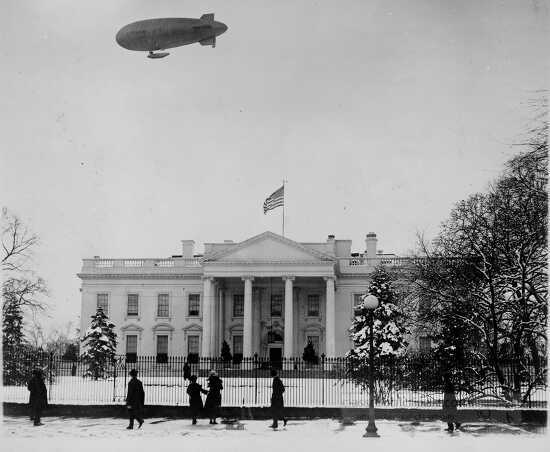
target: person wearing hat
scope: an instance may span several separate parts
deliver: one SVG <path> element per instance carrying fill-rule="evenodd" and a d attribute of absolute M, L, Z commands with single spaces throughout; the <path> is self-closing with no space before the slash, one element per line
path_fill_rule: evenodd
<path fill-rule="evenodd" d="M 447 431 L 452 432 L 456 429 L 459 430 L 461 426 L 460 422 L 458 422 L 458 412 L 457 405 L 458 405 L 455 392 L 455 387 L 449 374 L 445 374 L 444 377 L 444 393 L 442 413 L 442 420 L 447 423 L 448 426 Z"/>
<path fill-rule="evenodd" d="M 190 383 L 187 388 L 187 393 L 189 396 L 189 403 L 191 411 L 192 423 L 194 426 L 197 422 L 197 417 L 199 417 L 201 412 L 203 408 L 203 404 L 202 400 L 201 393 L 208 394 L 208 391 L 204 390 L 201 385 L 196 382 L 197 378 L 196 375 L 191 375 L 189 378 Z"/>
<path fill-rule="evenodd" d="M 43 409 L 47 407 L 47 390 L 44 382 L 42 370 L 37 368 L 33 370 L 33 375 L 28 382 L 27 387 L 30 393 L 30 397 L 29 402 L 31 414 L 31 420 L 33 420 L 35 426 L 39 426 L 43 425 L 41 422 L 41 414 Z"/>
<path fill-rule="evenodd" d="M 285 392 L 285 388 L 275 369 L 271 369 L 271 375 L 273 378 L 272 386 L 271 407 L 273 422 L 270 427 L 274 429 L 278 428 L 278 420 L 282 418 L 285 427 L 287 423 L 287 420 L 284 416 L 283 409 L 284 411 L 284 406 L 283 393 Z"/>
<path fill-rule="evenodd" d="M 134 421 L 136 418 L 140 426 L 137 428 L 141 428 L 143 424 L 144 392 L 142 382 L 137 379 L 137 370 L 133 368 L 130 372 L 131 379 L 128 384 L 128 388 L 126 400 L 126 404 L 129 416 L 129 424 L 127 429 L 133 429 L 134 425 Z"/>
<path fill-rule="evenodd" d="M 214 370 L 211 370 L 208 380 L 208 384 L 209 389 L 204 406 L 210 420 L 209 424 L 217 424 L 216 419 L 219 415 L 218 411 L 221 404 L 221 391 L 223 388 L 222 380 L 219 378 Z"/>

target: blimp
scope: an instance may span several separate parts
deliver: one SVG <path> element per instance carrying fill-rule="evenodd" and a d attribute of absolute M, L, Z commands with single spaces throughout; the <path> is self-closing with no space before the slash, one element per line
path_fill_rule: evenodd
<path fill-rule="evenodd" d="M 119 30 L 116 36 L 116 42 L 123 48 L 134 51 L 148 51 L 148 58 L 163 58 L 170 54 L 164 50 L 196 43 L 205 46 L 216 47 L 216 37 L 224 33 L 228 28 L 224 23 L 215 21 L 213 13 L 203 15 L 199 18 L 163 18 L 142 20 L 128 24 Z"/>

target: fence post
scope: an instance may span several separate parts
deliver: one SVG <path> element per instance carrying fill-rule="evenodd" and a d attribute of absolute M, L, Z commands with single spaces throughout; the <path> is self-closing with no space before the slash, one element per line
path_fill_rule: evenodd
<path fill-rule="evenodd" d="M 254 402 L 255 400 L 255 405 L 257 405 L 258 392 L 257 377 L 257 362 L 258 354 L 256 353 L 254 353 L 254 363 L 253 361 L 254 369 L 255 389 L 255 395 Z"/>
<path fill-rule="evenodd" d="M 52 381 L 52 377 L 53 357 L 53 352 L 50 352 L 49 355 L 49 385 L 48 396 L 48 400 L 51 401 L 51 397 Z"/>
<path fill-rule="evenodd" d="M 321 365 L 322 377 L 321 376 L 322 383 L 322 406 L 326 405 L 325 404 L 325 375 L 326 377 L 325 370 L 325 355 L 324 352 L 321 356 L 321 361 L 322 367 Z"/>
<path fill-rule="evenodd" d="M 117 401 L 116 400 L 116 371 L 117 373 L 116 368 L 117 368 L 116 363 L 116 361 L 117 363 L 116 356 L 112 358 L 113 372 L 113 402 Z"/>
<path fill-rule="evenodd" d="M 123 391 L 124 397 L 126 397 L 126 393 L 127 381 L 127 371 L 126 360 L 126 356 L 124 359 L 124 386 Z M 138 359 L 139 361 L 140 357 L 136 357 L 136 366 L 138 363 Z M 141 370 L 139 367 L 138 368 Z"/>

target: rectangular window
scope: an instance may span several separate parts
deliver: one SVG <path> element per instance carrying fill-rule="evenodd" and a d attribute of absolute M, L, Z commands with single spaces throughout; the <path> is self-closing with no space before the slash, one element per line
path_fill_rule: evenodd
<path fill-rule="evenodd" d="M 138 294 L 128 294 L 127 299 L 127 316 L 138 316 Z"/>
<path fill-rule="evenodd" d="M 317 355 L 319 354 L 319 336 L 315 335 L 316 336 L 307 336 L 307 343 L 311 342 Z"/>
<path fill-rule="evenodd" d="M 271 317 L 281 317 L 282 315 L 282 295 L 278 294 L 276 295 L 272 295 L 271 298 Z"/>
<path fill-rule="evenodd" d="M 243 350 L 243 336 L 241 335 L 236 335 L 234 336 L 233 337 L 233 350 L 235 354 L 241 354 L 242 356 Z"/>
<path fill-rule="evenodd" d="M 191 317 L 198 317 L 200 313 L 200 294 L 189 294 L 189 298 L 188 315 Z"/>
<path fill-rule="evenodd" d="M 419 348 L 420 352 L 425 353 L 429 353 L 431 350 L 431 339 L 428 337 L 420 337 L 419 340 Z"/>
<path fill-rule="evenodd" d="M 126 353 L 131 353 L 136 354 L 137 352 L 137 342 L 138 336 L 136 335 L 127 335 L 126 338 Z"/>
<path fill-rule="evenodd" d="M 199 336 L 197 335 L 191 335 L 187 337 L 188 343 L 188 354 L 191 355 L 198 355 L 199 353 Z"/>
<path fill-rule="evenodd" d="M 188 349 L 188 355 L 187 359 L 189 364 L 195 364 L 199 362 L 199 335 L 191 335 L 187 337 Z"/>
<path fill-rule="evenodd" d="M 158 296 L 157 317 L 169 317 L 169 299 L 168 294 L 159 294 Z"/>
<path fill-rule="evenodd" d="M 97 309 L 101 308 L 106 316 L 108 316 L 109 315 L 108 310 L 108 294 L 104 293 L 101 293 L 97 294 Z"/>
<path fill-rule="evenodd" d="M 357 294 L 353 294 L 353 311 L 355 315 L 358 311 L 359 307 L 362 303 L 363 300 L 362 299 L 364 295 L 363 293 L 355 293 Z"/>
<path fill-rule="evenodd" d="M 237 335 L 233 336 L 233 363 L 237 364 L 241 363 L 243 356 L 243 336 L 241 335 Z"/>
<path fill-rule="evenodd" d="M 157 363 L 166 363 L 168 360 L 168 336 L 166 335 L 160 335 L 158 336 L 157 337 L 157 355 L 156 359 Z"/>
<path fill-rule="evenodd" d="M 319 311 L 320 303 L 319 298 L 320 298 L 318 294 L 314 294 L 312 295 L 308 295 L 307 302 L 307 313 L 308 317 L 319 317 Z"/>
<path fill-rule="evenodd" d="M 244 315 L 244 296 L 241 294 L 234 294 L 233 297 L 233 317 L 243 317 Z"/>
<path fill-rule="evenodd" d="M 136 362 L 137 354 L 137 348 L 138 336 L 136 335 L 127 335 L 126 338 L 126 362 L 131 363 L 132 363 Z"/>

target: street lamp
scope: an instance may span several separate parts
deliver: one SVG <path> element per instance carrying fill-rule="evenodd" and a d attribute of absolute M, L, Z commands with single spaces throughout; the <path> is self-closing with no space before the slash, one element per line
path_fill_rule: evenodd
<path fill-rule="evenodd" d="M 369 350 L 369 420 L 364 437 L 379 437 L 375 423 L 374 400 L 374 357 L 373 324 L 374 310 L 379 306 L 379 301 L 377 297 L 371 294 L 370 294 L 363 298 L 363 305 L 369 312 L 369 322 L 370 332 L 369 341 L 370 345 Z"/>

